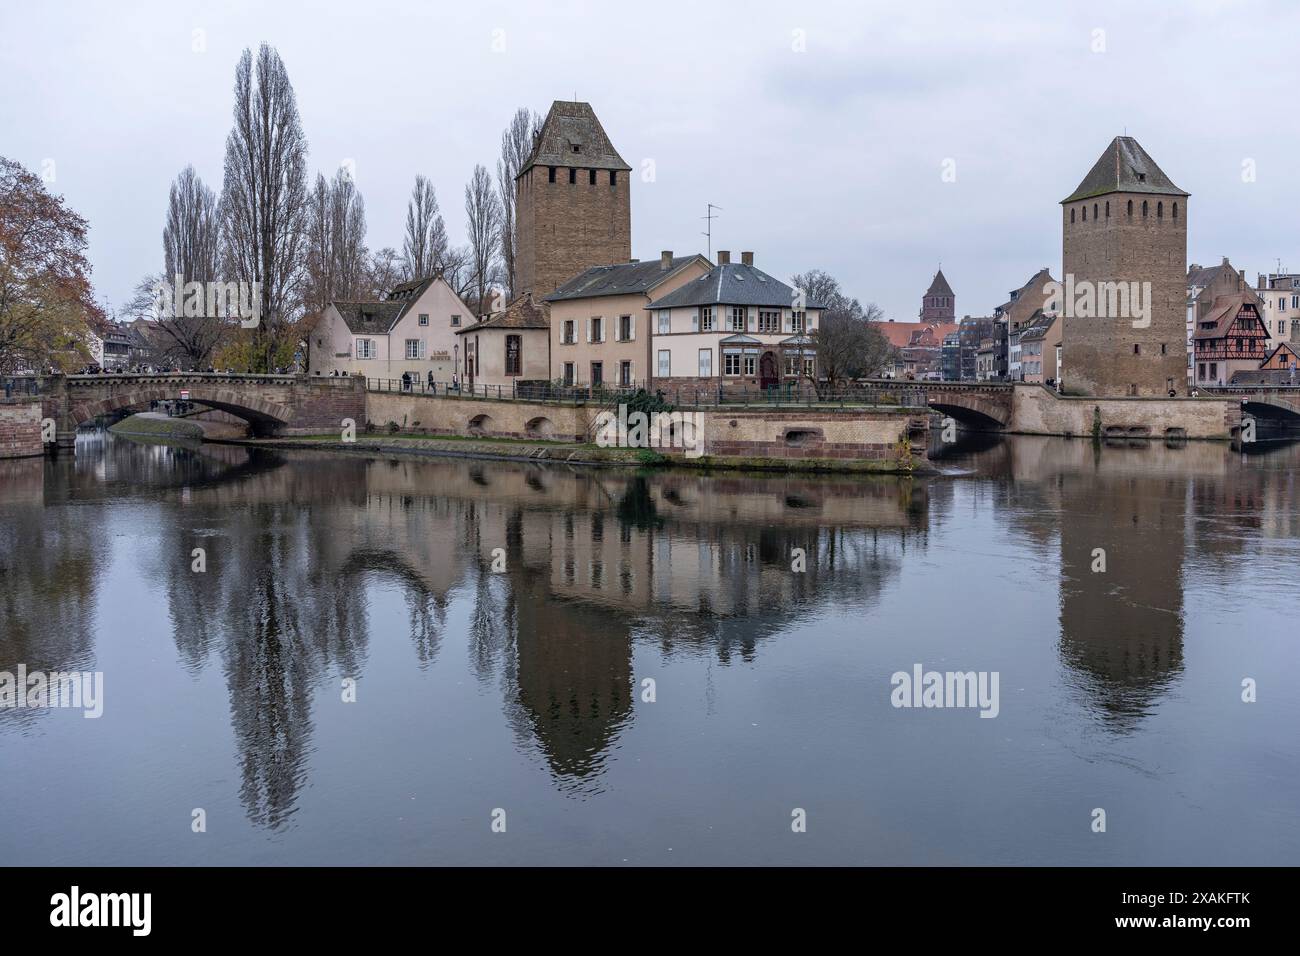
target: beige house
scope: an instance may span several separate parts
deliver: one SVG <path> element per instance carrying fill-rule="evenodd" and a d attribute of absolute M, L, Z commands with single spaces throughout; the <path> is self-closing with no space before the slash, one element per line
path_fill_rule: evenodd
<path fill-rule="evenodd" d="M 722 384 L 769 388 L 817 374 L 815 350 L 810 334 L 817 328 L 822 304 L 806 301 L 801 292 L 754 267 L 752 252 L 742 252 L 742 263 L 731 263 L 729 251 L 719 251 L 717 266 L 648 304 L 653 313 L 652 372 L 656 385 L 689 385 Z"/>
<path fill-rule="evenodd" d="M 382 302 L 331 302 L 308 335 L 308 367 L 312 375 L 357 374 L 370 378 L 399 379 L 408 372 L 424 383 L 432 372 L 435 383 L 449 383 L 455 369 L 456 332 L 474 321 L 469 309 L 444 279 L 436 276 L 396 286 Z"/>
<path fill-rule="evenodd" d="M 626 387 L 645 383 L 653 374 L 650 349 L 652 328 L 648 306 L 652 299 L 669 293 L 707 273 L 713 266 L 701 255 L 674 257 L 671 251 L 664 251 L 658 260 L 600 266 L 588 269 L 545 297 L 550 309 L 551 379 L 567 385 L 589 386 L 604 384 Z"/>
<path fill-rule="evenodd" d="M 459 364 L 456 381 L 463 390 L 503 394 L 521 382 L 547 382 L 550 374 L 550 340 L 549 325 L 544 307 L 534 303 L 531 292 L 518 297 L 503 310 L 457 331 L 458 346 L 456 350 Z"/>

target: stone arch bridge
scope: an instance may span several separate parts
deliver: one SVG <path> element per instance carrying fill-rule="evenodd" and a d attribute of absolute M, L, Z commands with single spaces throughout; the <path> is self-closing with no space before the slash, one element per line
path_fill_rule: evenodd
<path fill-rule="evenodd" d="M 259 436 L 296 435 L 338 431 L 344 419 L 352 418 L 359 427 L 366 421 L 366 394 L 364 378 L 354 377 L 197 373 L 48 376 L 41 380 L 42 415 L 55 421 L 58 446 L 73 447 L 77 426 L 122 410 L 146 409 L 151 401 L 190 401 L 200 406 L 225 411 L 248 422 L 252 433 Z"/>

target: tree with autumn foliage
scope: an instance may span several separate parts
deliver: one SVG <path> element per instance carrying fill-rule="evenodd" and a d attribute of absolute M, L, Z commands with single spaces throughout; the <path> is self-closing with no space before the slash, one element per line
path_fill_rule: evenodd
<path fill-rule="evenodd" d="M 107 318 L 93 298 L 90 277 L 91 268 L 86 258 L 87 222 L 47 190 L 40 179 L 18 163 L 0 156 L 0 373 L 44 371 L 51 367 L 69 371 L 89 362 L 89 339 L 92 328 L 102 328 Z"/>

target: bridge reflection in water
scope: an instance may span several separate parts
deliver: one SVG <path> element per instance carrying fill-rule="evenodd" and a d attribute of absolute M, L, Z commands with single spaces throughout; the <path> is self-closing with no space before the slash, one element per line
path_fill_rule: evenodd
<path fill-rule="evenodd" d="M 373 460 L 310 452 L 278 453 L 212 445 L 190 450 L 97 439 L 73 460 L 1 463 L 0 577 L 5 595 L 0 671 L 20 660 L 50 670 L 88 667 L 123 635 L 101 622 L 112 551 L 106 507 L 135 509 L 148 527 L 135 560 L 166 615 L 179 662 L 196 681 L 218 669 L 225 684 L 243 814 L 258 827 L 281 831 L 296 817 L 309 784 L 329 779 L 314 754 L 341 733 L 333 716 L 325 744 L 314 739 L 343 676 L 388 681 L 392 639 L 400 633 L 409 663 L 427 675 L 465 664 L 477 685 L 498 699 L 519 752 L 538 762 L 558 792 L 587 800 L 609 789 L 610 760 L 630 746 L 643 715 L 641 678 L 690 663 L 691 680 L 704 679 L 703 713 L 713 712 L 714 668 L 758 668 L 754 674 L 799 674 L 800 659 L 835 687 L 816 641 L 797 652 L 790 642 L 810 626 L 835 633 L 836 646 L 872 656 L 878 644 L 898 652 L 868 666 L 875 678 L 939 648 L 999 660 L 999 630 L 1008 618 L 1055 636 L 1055 658 L 1070 700 L 1117 738 L 1139 734 L 1184 675 L 1187 576 L 1234 576 L 1249 539 L 1300 535 L 1290 472 L 1267 461 L 1249 468 L 1222 445 L 1111 447 L 1049 439 L 983 439 L 974 450 L 959 443 L 943 463 L 953 474 L 932 480 L 815 478 L 580 470 L 515 463 Z M 946 576 L 969 575 L 991 545 L 968 525 L 967 510 L 1015 543 L 1014 582 L 965 606 L 935 590 L 934 565 Z M 40 717 L 0 712 L 0 730 L 34 728 Z M 206 572 L 191 572 L 194 547 L 206 550 Z M 1029 598 L 1044 590 L 1056 596 L 1050 608 Z M 1021 600 L 1036 618 L 1005 612 Z M 807 571 L 791 573 L 792 559 L 802 552 Z M 1221 523 L 1213 535 L 1197 530 L 1206 519 Z M 1105 553 L 1105 573 L 1094 572 L 1098 548 Z M 1275 453 L 1290 466 L 1294 447 Z"/>

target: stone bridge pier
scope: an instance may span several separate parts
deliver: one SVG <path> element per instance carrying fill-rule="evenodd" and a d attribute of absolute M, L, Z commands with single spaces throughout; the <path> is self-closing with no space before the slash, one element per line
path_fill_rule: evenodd
<path fill-rule="evenodd" d="M 345 419 L 352 419 L 360 429 L 366 421 L 366 394 L 364 378 L 356 377 L 196 373 L 51 376 L 41 380 L 42 415 L 55 422 L 58 448 L 74 447 L 78 425 L 121 410 L 147 410 L 150 401 L 189 401 L 202 406 L 227 412 L 247 421 L 253 434 L 260 436 L 287 436 L 337 432 Z"/>

